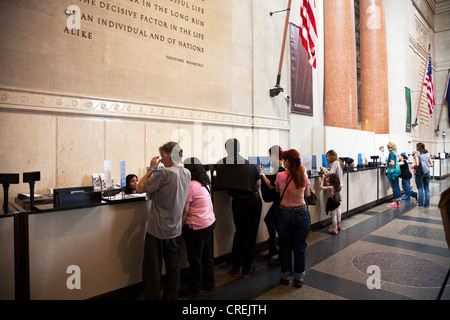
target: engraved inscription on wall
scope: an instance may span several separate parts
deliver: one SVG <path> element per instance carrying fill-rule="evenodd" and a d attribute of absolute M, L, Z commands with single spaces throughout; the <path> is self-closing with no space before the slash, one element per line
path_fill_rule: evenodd
<path fill-rule="evenodd" d="M 203 67 L 202 54 L 206 53 L 205 42 L 205 31 L 206 25 L 204 16 L 207 12 L 206 4 L 207 0 L 196 1 L 178 0 L 160 1 L 154 0 L 150 1 L 144 0 L 115 1 L 111 0 L 78 0 L 68 6 L 63 13 L 67 16 L 66 25 L 62 27 L 64 35 L 72 36 L 94 41 L 97 39 L 96 33 L 102 31 L 120 33 L 129 37 L 139 37 L 151 41 L 163 43 L 178 49 L 182 49 L 198 54 L 195 61 L 183 55 L 177 49 L 177 56 L 165 55 L 167 60 L 183 63 L 198 67 Z"/>
<path fill-rule="evenodd" d="M 0 35 L 2 39 L 0 88 L 45 93 L 83 98 L 96 98 L 135 103 L 201 110 L 240 113 L 246 116 L 252 112 L 251 86 L 252 82 L 252 60 L 247 58 L 252 56 L 251 32 L 244 32 L 249 23 L 245 18 L 251 14 L 251 6 L 247 3 L 239 13 L 244 19 L 235 19 L 231 1 L 191 0 L 62 0 L 18 1 L 8 0 L 7 4 L 0 1 L 0 11 L 4 19 L 0 19 Z"/>

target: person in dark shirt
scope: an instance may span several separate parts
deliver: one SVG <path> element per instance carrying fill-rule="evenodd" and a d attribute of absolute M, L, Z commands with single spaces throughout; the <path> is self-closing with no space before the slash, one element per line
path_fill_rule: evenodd
<path fill-rule="evenodd" d="M 227 190 L 232 199 L 232 208 L 235 231 L 232 248 L 232 268 L 229 273 L 234 277 L 238 277 L 241 271 L 241 278 L 247 278 L 254 273 L 256 269 L 253 265 L 256 243 L 256 239 L 261 215 L 262 203 L 258 190 L 261 184 L 261 179 L 257 168 L 239 154 L 240 150 L 240 143 L 236 138 L 226 140 L 225 147 L 228 156 L 218 161 L 216 166 L 217 174 L 214 186 L 215 190 Z"/>
<path fill-rule="evenodd" d="M 275 182 L 277 173 L 287 170 L 283 166 L 281 157 L 283 151 L 281 147 L 277 145 L 274 145 L 268 150 L 271 162 L 271 171 L 266 175 L 264 174 L 262 165 L 259 169 L 262 181 L 261 186 L 261 192 L 264 202 L 272 202 L 272 204 L 265 216 L 264 221 L 268 231 L 269 237 L 267 241 L 269 246 L 269 250 L 266 258 L 268 259 L 268 264 L 272 265 L 279 261 L 275 256 L 278 255 L 278 250 L 276 238 L 277 232 L 276 233 L 277 217 L 277 209 L 280 203 L 280 194 L 275 191 Z"/>
<path fill-rule="evenodd" d="M 405 196 L 401 199 L 406 200 L 407 200 L 411 197 L 415 198 L 417 201 L 417 193 L 411 190 L 410 183 L 410 181 L 412 177 L 412 173 L 410 172 L 406 154 L 402 153 L 403 154 L 400 154 L 399 164 L 401 171 L 400 178 L 402 178 L 402 188 L 405 192 Z"/>

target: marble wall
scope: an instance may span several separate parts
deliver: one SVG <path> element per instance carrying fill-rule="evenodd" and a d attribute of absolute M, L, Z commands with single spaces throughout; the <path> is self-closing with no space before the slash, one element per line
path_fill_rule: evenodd
<path fill-rule="evenodd" d="M 389 96 L 390 116 L 390 139 L 394 141 L 399 145 L 409 146 L 410 151 L 415 150 L 416 142 L 423 142 L 432 155 L 444 150 L 443 140 L 440 133 L 435 132 L 437 127 L 442 106 L 441 102 L 445 78 L 442 69 L 446 70 L 445 63 L 450 52 L 446 35 L 448 31 L 444 21 L 448 20 L 450 1 L 402 0 L 385 0 L 387 36 Z M 431 58 L 433 67 L 433 80 L 436 104 L 432 118 L 428 110 L 425 86 L 420 99 L 420 92 L 428 57 L 428 45 L 430 45 Z M 412 127 L 411 132 L 406 132 L 405 86 L 411 90 L 412 124 L 417 117 L 418 125 Z M 441 132 L 448 128 L 448 122 L 443 115 L 440 125 Z M 447 111 L 446 105 L 443 113 Z"/>
<path fill-rule="evenodd" d="M 103 160 L 110 160 L 113 178 L 118 182 L 120 174 L 120 160 L 126 160 L 126 172 L 142 176 L 152 157 L 158 154 L 158 147 L 169 140 L 179 141 L 187 156 L 196 156 L 206 163 L 215 162 L 225 155 L 224 141 L 232 136 L 241 139 L 243 156 L 265 155 L 272 144 L 288 145 L 288 102 L 283 95 L 271 98 L 268 93 L 275 83 L 285 14 L 270 16 L 270 12 L 286 5 L 287 0 L 275 5 L 270 0 L 259 1 L 257 6 L 250 0 L 217 2 L 209 0 L 175 1 L 64 0 L 56 2 L 46 1 L 3 1 L 0 5 L 0 118 L 1 151 L 0 172 L 17 173 L 41 170 L 41 181 L 36 183 L 36 194 L 47 194 L 49 188 L 91 185 L 91 174 L 103 172 Z M 10 187 L 10 201 L 19 192 L 28 192 L 28 184 L 21 183 Z M 281 84 L 287 88 L 290 77 L 285 66 Z"/>
<path fill-rule="evenodd" d="M 450 124 L 449 114 L 448 110 L 449 106 L 443 99 L 446 91 L 446 84 L 449 76 L 450 64 L 450 1 L 437 1 L 436 7 L 437 5 L 438 12 L 435 17 L 436 47 L 436 70 L 435 77 L 436 81 L 435 85 L 436 95 L 436 112 L 435 125 L 438 124 L 440 130 L 439 135 L 436 139 L 437 148 L 443 151 L 444 142 L 449 141 L 448 137 L 445 141 L 442 134 L 444 131 L 448 132 Z M 446 145 L 445 150 L 447 153 L 450 149 L 450 145 Z"/>
<path fill-rule="evenodd" d="M 5 0 L 0 3 L 0 148 L 0 172 L 15 173 L 41 170 L 41 181 L 36 184 L 36 193 L 47 193 L 49 188 L 89 185 L 91 173 L 103 172 L 103 160 L 111 160 L 112 176 L 119 179 L 119 162 L 125 159 L 127 173 L 132 172 L 142 176 L 149 161 L 157 152 L 159 146 L 169 140 L 180 141 L 187 156 L 197 156 L 204 162 L 214 162 L 224 155 L 224 141 L 232 135 L 242 140 L 244 156 L 265 155 L 272 144 L 279 144 L 285 148 L 295 148 L 305 155 L 321 155 L 332 147 L 341 155 L 359 153 L 349 144 L 329 145 L 335 138 L 322 133 L 334 131 L 324 130 L 324 27 L 323 2 L 317 1 L 316 17 L 319 42 L 317 49 L 317 69 L 313 69 L 313 116 L 307 116 L 290 113 L 290 94 L 291 86 L 289 50 L 285 50 L 281 81 L 284 92 L 276 97 L 269 97 L 269 90 L 275 85 L 282 41 L 285 13 L 269 14 L 286 8 L 288 0 L 228 1 L 196 0 L 176 1 L 62 0 L 22 1 Z M 389 134 L 376 135 L 368 144 L 376 152 L 378 145 L 392 140 L 406 152 L 412 152 L 417 141 L 424 141 L 432 154 L 443 150 L 443 139 L 435 130 L 441 108 L 445 74 L 448 67 L 449 45 L 449 0 L 384 0 L 388 62 L 389 106 Z M 435 75 L 436 115 L 431 118 L 421 111 L 420 124 L 410 132 L 405 132 L 406 115 L 404 87 L 417 91 L 422 78 L 426 57 L 426 46 L 430 41 Z M 300 1 L 292 1 L 290 21 L 298 26 Z M 10 200 L 19 192 L 28 192 L 28 184 L 11 185 Z M 413 122 L 416 112 L 418 93 L 412 93 Z M 448 128 L 445 109 L 441 123 L 441 132 Z M 360 136 L 362 131 L 354 129 L 350 135 Z"/>

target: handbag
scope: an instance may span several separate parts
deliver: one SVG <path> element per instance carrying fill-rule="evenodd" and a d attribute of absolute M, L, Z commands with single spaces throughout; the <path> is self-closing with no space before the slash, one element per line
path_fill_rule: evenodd
<path fill-rule="evenodd" d="M 309 187 L 310 191 L 310 195 L 306 197 L 306 201 L 308 205 L 317 205 L 317 196 L 315 192 L 310 188 Z"/>
<path fill-rule="evenodd" d="M 420 156 L 418 156 L 419 161 L 419 165 L 415 168 L 415 176 L 423 176 L 424 174 L 423 167 L 422 165 Z"/>

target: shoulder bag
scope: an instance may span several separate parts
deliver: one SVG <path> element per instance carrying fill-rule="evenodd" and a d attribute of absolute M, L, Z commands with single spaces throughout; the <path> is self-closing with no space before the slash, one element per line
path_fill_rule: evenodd
<path fill-rule="evenodd" d="M 317 196 L 313 190 L 309 186 L 310 191 L 310 195 L 306 197 L 306 201 L 308 205 L 316 205 L 317 203 Z"/>
<path fill-rule="evenodd" d="M 423 167 L 421 162 L 420 153 L 417 157 L 419 162 L 419 164 L 415 169 L 415 176 L 423 176 L 424 174 Z"/>

